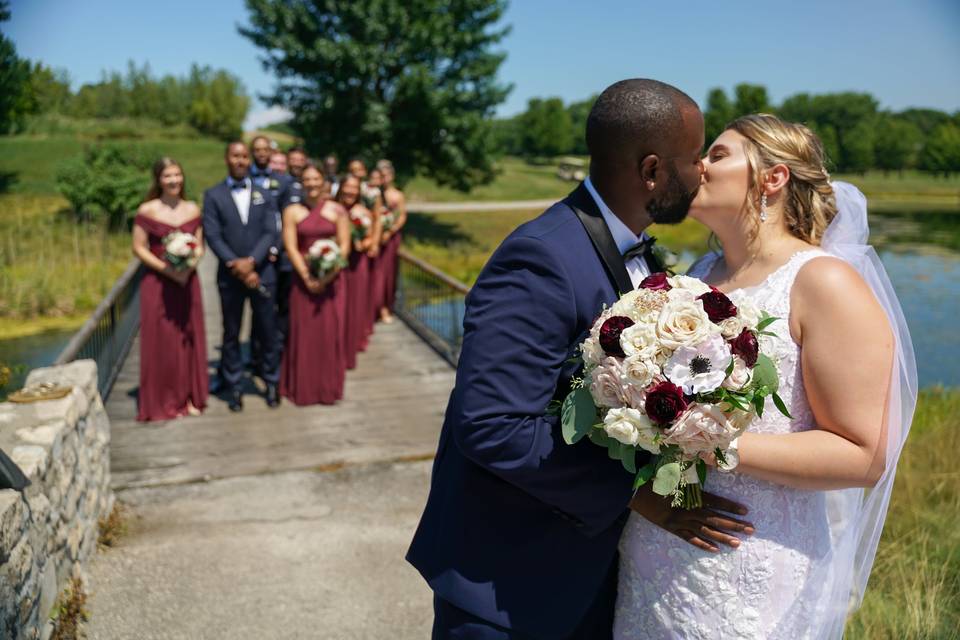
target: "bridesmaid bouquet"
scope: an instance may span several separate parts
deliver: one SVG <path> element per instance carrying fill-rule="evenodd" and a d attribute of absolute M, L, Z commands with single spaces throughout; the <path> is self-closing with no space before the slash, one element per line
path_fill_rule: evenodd
<path fill-rule="evenodd" d="M 165 251 L 164 260 L 175 269 L 179 271 L 195 268 L 199 261 L 199 241 L 193 234 L 180 231 L 173 231 L 165 236 L 162 240 Z"/>
<path fill-rule="evenodd" d="M 396 215 L 393 211 L 386 210 L 381 214 L 381 219 L 382 227 L 383 231 L 390 231 L 396 223 Z"/>
<path fill-rule="evenodd" d="M 368 236 L 372 221 L 370 215 L 362 211 L 350 210 L 351 231 L 352 239 L 357 242 L 364 240 Z"/>
<path fill-rule="evenodd" d="M 763 411 L 768 396 L 785 416 L 790 414 L 777 392 L 779 381 L 777 368 L 770 357 L 761 352 L 761 337 L 776 335 L 766 330 L 776 320 L 744 298 L 736 304 L 723 293 L 695 278 L 659 273 L 646 278 L 637 289 L 622 296 L 612 307 L 604 309 L 580 347 L 584 377 L 572 380 L 572 389 L 560 407 L 563 438 L 571 445 L 586 436 L 594 443 L 608 449 L 608 454 L 635 475 L 634 488 L 652 480 L 654 493 L 673 497 L 673 505 L 691 509 L 702 505 L 701 492 L 706 476 L 705 456 L 714 455 L 720 468 L 734 466 L 735 449 L 731 445 Z M 639 469 L 635 466 L 637 449 L 654 454 L 649 463 Z"/>
<path fill-rule="evenodd" d="M 347 265 L 346 261 L 343 257 L 339 246 L 333 239 L 325 238 L 314 242 L 309 248 L 306 256 L 310 272 L 314 277 L 322 278 L 328 275 L 338 268 L 343 268 Z"/>

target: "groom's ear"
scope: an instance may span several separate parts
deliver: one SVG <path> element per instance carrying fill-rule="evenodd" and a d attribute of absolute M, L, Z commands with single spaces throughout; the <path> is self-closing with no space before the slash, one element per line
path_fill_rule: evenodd
<path fill-rule="evenodd" d="M 639 167 L 640 176 L 644 186 L 648 192 L 654 191 L 658 180 L 662 176 L 663 172 L 662 164 L 658 155 L 650 154 L 641 159 Z"/>

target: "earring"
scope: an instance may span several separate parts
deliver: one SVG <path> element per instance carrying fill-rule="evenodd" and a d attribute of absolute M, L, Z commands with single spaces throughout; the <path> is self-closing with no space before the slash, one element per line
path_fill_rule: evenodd
<path fill-rule="evenodd" d="M 760 212 L 759 216 L 761 223 L 766 222 L 768 216 L 766 208 L 767 208 L 767 195 L 764 193 L 761 198 L 760 207 Z"/>

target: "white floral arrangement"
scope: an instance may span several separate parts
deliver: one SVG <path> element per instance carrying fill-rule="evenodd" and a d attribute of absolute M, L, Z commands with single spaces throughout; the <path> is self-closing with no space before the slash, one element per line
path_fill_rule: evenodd
<path fill-rule="evenodd" d="M 200 254 L 200 242 L 193 234 L 181 231 L 172 231 L 161 240 L 165 251 L 164 260 L 176 270 L 181 271 L 195 268 L 199 262 Z"/>
<path fill-rule="evenodd" d="M 333 240 L 328 238 L 324 238 L 315 241 L 309 248 L 306 257 L 310 272 L 314 277 L 322 278 L 328 275 L 338 268 L 344 268 L 346 265 L 346 261 L 343 257 L 339 244 Z"/>
<path fill-rule="evenodd" d="M 575 379 L 560 411 L 564 440 L 571 445 L 586 436 L 635 475 L 635 488 L 652 480 L 654 493 L 673 497 L 673 505 L 691 509 L 701 505 L 701 491 L 706 478 L 706 458 L 713 455 L 720 466 L 727 466 L 732 444 L 763 411 L 768 396 L 785 416 L 790 414 L 777 392 L 779 381 L 777 367 L 768 355 L 761 353 L 761 336 L 774 336 L 766 329 L 776 320 L 744 298 L 735 304 L 722 292 L 693 277 L 657 273 L 645 279 L 637 289 L 626 294 L 602 312 L 579 349 L 584 366 L 582 378 Z M 636 467 L 638 450 L 653 454 L 646 466 Z"/>
<path fill-rule="evenodd" d="M 383 231 L 391 231 L 396 223 L 396 215 L 393 211 L 385 210 L 381 215 L 381 223 Z"/>

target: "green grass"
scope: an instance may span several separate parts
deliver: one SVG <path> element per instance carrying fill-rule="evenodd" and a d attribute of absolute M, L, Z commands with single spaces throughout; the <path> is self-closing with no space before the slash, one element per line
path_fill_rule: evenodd
<path fill-rule="evenodd" d="M 404 186 L 408 201 L 419 202 L 427 201 L 436 202 L 476 202 L 530 200 L 561 198 L 576 187 L 576 183 L 562 181 L 556 175 L 557 166 L 553 165 L 532 165 L 520 159 L 507 157 L 501 160 L 498 166 L 500 173 L 492 184 L 479 187 L 468 193 L 464 193 L 438 185 L 432 180 L 426 177 L 417 177 Z"/>
<path fill-rule="evenodd" d="M 101 224 L 77 224 L 71 216 L 65 214 L 66 201 L 57 196 L 21 194 L 0 195 L 0 333 L 11 334 L 23 333 L 23 322 L 39 317 L 76 318 L 97 305 L 131 258 L 130 239 L 127 234 L 109 234 Z"/>
<path fill-rule="evenodd" d="M 960 511 L 960 476 L 955 453 L 960 447 L 960 434 L 955 421 L 960 413 L 960 390 L 931 389 L 921 393 L 915 420 L 899 465 L 893 494 L 876 560 L 862 607 L 849 622 L 846 636 L 849 640 L 960 639 L 960 528 L 956 525 Z"/>

